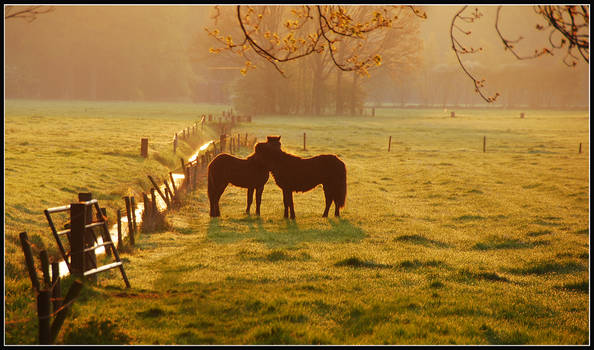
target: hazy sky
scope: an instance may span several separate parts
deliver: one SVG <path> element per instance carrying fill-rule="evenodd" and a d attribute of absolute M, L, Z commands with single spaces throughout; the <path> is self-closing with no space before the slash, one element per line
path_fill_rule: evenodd
<path fill-rule="evenodd" d="M 208 77 L 199 63 L 188 59 L 198 51 L 208 58 L 207 49 L 213 45 L 203 28 L 212 23 L 209 19 L 211 7 L 205 5 L 185 6 L 57 6 L 53 12 L 41 15 L 32 23 L 18 18 L 5 21 L 5 73 L 6 95 L 19 97 L 84 98 L 89 96 L 97 98 L 147 99 L 158 98 L 172 99 L 192 94 L 192 88 Z M 566 68 L 562 62 L 564 52 L 557 52 L 555 56 L 520 62 L 503 49 L 503 45 L 496 35 L 494 24 L 496 6 L 479 6 L 484 16 L 475 24 L 460 23 L 463 29 L 472 31 L 472 36 L 457 35 L 471 47 L 482 47 L 485 51 L 479 55 L 465 55 L 464 60 L 472 67 L 490 67 L 525 66 L 539 75 L 543 70 L 566 69 L 568 80 L 588 73 L 587 65 L 581 62 L 577 69 Z M 451 48 L 450 27 L 453 16 L 462 6 L 426 6 L 428 20 L 419 20 L 424 49 L 423 54 L 425 69 L 432 69 L 438 66 L 446 70 L 460 70 Z M 529 6 L 505 6 L 502 12 L 502 32 L 512 40 L 520 36 L 526 37 L 518 45 L 519 52 L 530 53 L 546 44 L 546 34 L 535 30 L 536 23 L 542 23 Z M 476 8 L 469 5 L 468 13 Z"/>

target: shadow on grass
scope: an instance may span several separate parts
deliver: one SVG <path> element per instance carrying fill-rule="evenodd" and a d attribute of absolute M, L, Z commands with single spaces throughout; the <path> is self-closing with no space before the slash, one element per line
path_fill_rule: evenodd
<path fill-rule="evenodd" d="M 436 240 L 429 239 L 423 236 L 419 235 L 403 235 L 393 239 L 397 242 L 403 242 L 421 245 L 426 246 L 434 246 L 440 248 L 446 248 L 451 247 L 447 244 Z"/>
<path fill-rule="evenodd" d="M 285 225 L 279 225 L 277 229 L 272 229 L 266 228 L 262 219 L 258 217 L 247 217 L 242 219 L 228 220 L 235 225 L 239 225 L 241 229 L 237 230 L 233 230 L 217 218 L 211 220 L 207 229 L 207 239 L 221 244 L 232 243 L 242 240 L 252 240 L 266 244 L 270 247 L 275 247 L 294 246 L 303 242 L 332 242 L 336 243 L 359 242 L 366 236 L 365 232 L 359 227 L 352 224 L 349 220 L 343 219 L 328 219 L 327 222 L 332 226 L 328 229 L 304 228 L 300 228 L 296 222 L 291 220 L 286 220 Z"/>

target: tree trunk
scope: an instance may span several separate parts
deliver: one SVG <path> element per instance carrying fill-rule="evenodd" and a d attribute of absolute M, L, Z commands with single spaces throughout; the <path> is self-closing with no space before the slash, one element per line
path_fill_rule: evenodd
<path fill-rule="evenodd" d="M 359 77 L 358 73 L 354 72 L 354 75 L 351 87 L 350 96 L 350 114 L 354 116 L 356 113 L 356 103 L 357 87 L 358 77 Z"/>
<path fill-rule="evenodd" d="M 335 111 L 336 115 L 342 115 L 344 111 L 343 106 L 342 84 L 342 78 L 343 72 L 342 70 L 338 70 L 337 74 L 336 87 L 336 104 Z"/>
<path fill-rule="evenodd" d="M 313 72 L 312 91 L 312 111 L 314 115 L 321 115 L 321 104 L 323 91 L 322 90 L 323 85 L 322 78 L 322 72 L 323 66 L 319 55 L 315 57 L 315 63 Z"/>

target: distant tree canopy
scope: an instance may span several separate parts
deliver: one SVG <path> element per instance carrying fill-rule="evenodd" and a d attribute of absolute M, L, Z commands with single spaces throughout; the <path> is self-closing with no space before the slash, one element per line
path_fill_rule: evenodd
<path fill-rule="evenodd" d="M 382 57 L 379 53 L 382 47 L 388 29 L 397 26 L 404 15 L 404 10 L 409 9 L 417 16 L 425 18 L 424 12 L 411 6 L 389 6 L 376 9 L 367 6 L 309 5 L 286 7 L 259 6 L 255 7 L 236 5 L 235 15 L 241 31 L 239 35 L 222 34 L 220 30 L 205 28 L 208 33 L 225 46 L 218 48 L 211 48 L 211 52 L 217 53 L 223 50 L 229 50 L 247 59 L 242 73 L 246 73 L 248 69 L 254 68 L 249 56 L 252 52 L 265 59 L 284 75 L 280 64 L 300 59 L 313 54 L 329 53 L 329 57 L 337 68 L 344 71 L 355 71 L 367 75 L 370 67 L 382 65 Z M 222 13 L 219 7 L 215 6 L 216 13 L 212 16 L 216 25 Z M 340 45 L 350 46 L 348 54 L 339 55 Z M 240 40 L 234 40 L 234 36 L 239 36 Z"/>
<path fill-rule="evenodd" d="M 240 58 L 241 73 L 245 74 L 256 67 L 254 60 L 257 56 L 263 58 L 278 72 L 262 70 L 250 74 L 235 84 L 233 101 L 244 111 L 252 113 L 273 113 L 322 114 L 330 112 L 341 114 L 348 112 L 354 114 L 362 108 L 365 97 L 360 76 L 370 76 L 370 71 L 381 69 L 396 81 L 402 72 L 415 69 L 421 61 L 422 48 L 419 36 L 419 22 L 414 19 L 425 14 L 421 11 L 410 6 L 393 6 L 377 10 L 369 6 L 317 6 L 256 6 L 215 7 L 213 17 L 216 28 L 212 29 L 206 28 L 207 32 L 221 44 L 221 48 L 211 48 L 211 52 L 221 54 L 227 51 Z M 274 79 L 278 73 L 291 79 L 285 80 Z"/>
<path fill-rule="evenodd" d="M 285 75 L 281 65 L 288 62 L 303 59 L 310 55 L 330 53 L 328 58 L 340 71 L 355 71 L 362 74 L 369 74 L 369 70 L 381 65 L 385 56 L 381 53 L 388 48 L 382 36 L 391 28 L 396 28 L 402 24 L 403 11 L 408 10 L 418 18 L 427 18 L 424 10 L 411 6 L 373 6 L 305 5 L 280 13 L 272 13 L 268 7 L 254 7 L 237 5 L 234 14 L 239 31 L 235 30 L 234 34 L 222 32 L 218 29 L 206 29 L 208 33 L 219 41 L 223 46 L 218 48 L 211 48 L 211 52 L 230 51 L 246 59 L 242 74 L 255 67 L 251 53 L 261 57 L 274 66 L 276 70 Z M 579 56 L 589 64 L 589 5 L 558 5 L 554 6 L 534 6 L 534 10 L 545 22 L 536 24 L 536 30 L 550 30 L 548 44 L 529 55 L 518 55 L 517 47 L 522 38 L 510 39 L 505 37 L 500 26 L 501 6 L 497 8 L 495 28 L 506 50 L 520 60 L 538 57 L 562 49 L 567 51 L 563 62 L 574 67 Z M 458 35 L 470 36 L 472 31 L 462 28 L 461 23 L 474 23 L 484 15 L 477 9 L 468 12 L 468 6 L 463 6 L 452 18 L 450 29 L 451 47 L 463 72 L 472 80 L 476 92 L 486 102 L 494 102 L 500 94 L 489 96 L 484 92 L 485 80 L 476 78 L 460 55 L 482 52 L 482 48 L 473 48 L 464 43 Z M 222 17 L 219 7 L 214 15 L 215 23 Z M 340 46 L 349 47 L 348 53 L 340 53 Z M 400 56 L 398 50 L 391 50 L 390 55 Z M 381 42 L 385 45 L 373 46 Z M 271 27 L 269 21 L 275 22 Z"/>

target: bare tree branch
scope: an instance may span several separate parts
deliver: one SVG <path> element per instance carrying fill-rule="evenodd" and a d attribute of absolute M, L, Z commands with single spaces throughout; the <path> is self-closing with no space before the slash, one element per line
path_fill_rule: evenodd
<path fill-rule="evenodd" d="M 11 5 L 5 7 L 5 14 L 4 16 L 5 20 L 12 19 L 21 18 L 29 22 L 34 21 L 38 15 L 48 13 L 54 10 L 54 6 L 30 6 L 22 8 L 21 6 L 15 6 Z"/>
<path fill-rule="evenodd" d="M 499 95 L 498 93 L 491 97 L 487 97 L 482 90 L 484 87 L 485 79 L 480 80 L 475 77 L 466 67 L 460 58 L 460 54 L 475 53 L 483 49 L 476 50 L 472 48 L 470 50 L 460 43 L 454 34 L 454 27 L 466 35 L 470 35 L 471 31 L 464 31 L 456 25 L 456 21 L 459 20 L 469 23 L 473 22 L 482 16 L 477 10 L 469 17 L 460 15 L 465 11 L 468 6 L 466 5 L 456 13 L 452 20 L 450 28 L 450 36 L 452 44 L 452 49 L 456 56 L 458 63 L 466 75 L 473 81 L 475 88 L 475 92 L 479 94 L 479 96 L 489 103 L 494 102 Z"/>

